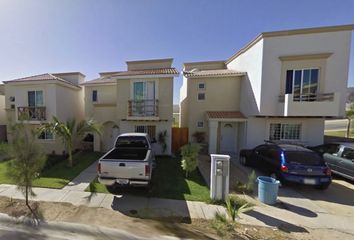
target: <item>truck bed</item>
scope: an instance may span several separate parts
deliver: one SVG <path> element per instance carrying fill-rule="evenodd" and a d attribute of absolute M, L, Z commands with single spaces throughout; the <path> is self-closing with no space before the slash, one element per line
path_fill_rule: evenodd
<path fill-rule="evenodd" d="M 126 161 L 133 160 L 135 161 L 140 160 L 145 160 L 147 155 L 148 149 L 144 148 L 115 148 L 106 154 L 102 159 L 103 160 L 112 160 L 117 161 L 122 160 Z"/>

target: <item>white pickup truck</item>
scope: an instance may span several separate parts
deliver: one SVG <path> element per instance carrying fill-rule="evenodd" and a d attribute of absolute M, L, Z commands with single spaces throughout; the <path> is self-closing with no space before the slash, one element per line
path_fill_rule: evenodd
<path fill-rule="evenodd" d="M 107 186 L 112 186 L 117 184 L 122 185 L 149 186 L 151 180 L 153 164 L 155 160 L 155 155 L 151 147 L 151 143 L 148 135 L 144 133 L 126 133 L 118 136 L 115 143 L 114 148 L 109 151 L 103 156 L 99 160 L 97 167 L 98 177 L 99 182 Z"/>

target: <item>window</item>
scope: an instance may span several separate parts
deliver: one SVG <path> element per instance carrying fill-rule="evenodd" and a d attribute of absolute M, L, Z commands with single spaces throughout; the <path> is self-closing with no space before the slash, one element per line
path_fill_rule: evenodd
<path fill-rule="evenodd" d="M 28 91 L 28 106 L 30 107 L 34 107 L 43 106 L 44 102 L 43 101 L 43 91 L 39 90 L 41 91 Z"/>
<path fill-rule="evenodd" d="M 319 74 L 319 69 L 302 69 L 298 70 L 287 70 L 286 75 L 286 84 L 285 94 L 294 94 L 294 101 L 313 101 L 316 95 L 318 90 Z"/>
<path fill-rule="evenodd" d="M 142 81 L 140 82 L 134 82 L 133 89 L 133 99 L 136 100 L 155 100 L 155 81 Z"/>
<path fill-rule="evenodd" d="M 15 109 L 15 104 L 11 104 L 10 107 L 11 109 Z"/>
<path fill-rule="evenodd" d="M 92 93 L 92 102 L 97 102 L 97 90 L 93 90 Z"/>
<path fill-rule="evenodd" d="M 15 102 L 15 97 L 14 96 L 10 96 L 9 98 L 10 102 Z"/>
<path fill-rule="evenodd" d="M 204 126 L 204 122 L 202 121 L 198 121 L 197 124 L 198 129 L 199 128 L 203 128 Z"/>
<path fill-rule="evenodd" d="M 205 100 L 205 93 L 198 93 L 198 100 Z"/>
<path fill-rule="evenodd" d="M 42 131 L 40 135 L 39 134 L 38 139 L 47 140 L 52 140 L 54 139 L 54 135 L 53 135 L 52 131 L 48 130 L 43 130 L 45 131 Z"/>
<path fill-rule="evenodd" d="M 290 163 L 300 164 L 313 165 L 318 165 L 323 164 L 323 159 L 318 154 L 314 152 L 296 151 L 285 151 L 285 153 L 286 161 Z"/>
<path fill-rule="evenodd" d="M 349 160 L 353 160 L 354 158 L 354 149 L 353 149 L 346 147 L 345 147 L 342 154 L 342 157 Z"/>
<path fill-rule="evenodd" d="M 135 127 L 135 132 L 140 133 L 147 133 L 152 140 L 156 139 L 156 126 L 150 125 L 138 125 L 136 126 Z"/>
<path fill-rule="evenodd" d="M 269 140 L 300 140 L 301 138 L 301 124 L 287 124 L 277 123 L 273 123 L 271 124 L 270 125 L 270 129 Z"/>
<path fill-rule="evenodd" d="M 201 90 L 205 90 L 205 83 L 198 83 L 198 89 Z"/>

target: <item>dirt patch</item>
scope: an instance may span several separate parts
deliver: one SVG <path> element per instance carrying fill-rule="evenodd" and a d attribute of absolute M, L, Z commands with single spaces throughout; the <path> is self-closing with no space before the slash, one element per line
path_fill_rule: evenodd
<path fill-rule="evenodd" d="M 278 229 L 274 228 L 234 224 L 225 225 L 217 231 L 213 226 L 212 221 L 201 219 L 171 218 L 147 219 L 134 212 L 131 217 L 122 214 L 116 211 L 103 208 L 98 208 L 83 206 L 77 206 L 67 203 L 39 202 L 31 202 L 31 206 L 44 221 L 53 221 L 78 223 L 96 226 L 101 226 L 124 230 L 135 234 L 144 237 L 148 236 L 153 238 L 163 235 L 175 236 L 180 238 L 203 239 L 235 239 L 239 240 L 272 239 L 311 239 L 309 234 L 304 235 L 287 233 Z M 30 216 L 30 212 L 26 206 L 24 200 L 12 199 L 5 197 L 0 197 L 0 212 L 16 217 L 24 216 Z"/>

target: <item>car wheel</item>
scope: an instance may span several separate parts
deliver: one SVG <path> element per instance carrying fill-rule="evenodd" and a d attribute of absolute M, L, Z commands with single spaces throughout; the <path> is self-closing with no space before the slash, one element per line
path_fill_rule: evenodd
<path fill-rule="evenodd" d="M 248 166 L 247 159 L 245 156 L 240 156 L 240 164 L 244 166 Z"/>
<path fill-rule="evenodd" d="M 320 190 L 326 190 L 329 186 L 331 184 L 325 183 L 327 184 L 322 184 L 315 187 L 316 188 Z"/>

